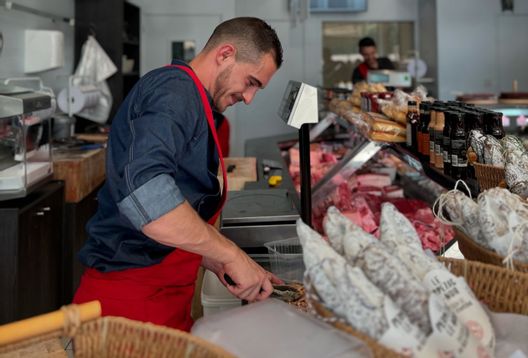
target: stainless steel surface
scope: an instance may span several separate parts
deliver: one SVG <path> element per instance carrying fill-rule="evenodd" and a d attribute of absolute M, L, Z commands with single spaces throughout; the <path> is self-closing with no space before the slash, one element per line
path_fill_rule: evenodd
<path fill-rule="evenodd" d="M 245 146 L 245 156 L 253 157 L 257 157 L 257 172 L 258 182 L 252 183 L 247 183 L 245 187 L 247 189 L 259 189 L 270 188 L 264 173 L 262 163 L 264 159 L 269 159 L 283 164 L 283 169 L 288 167 L 281 155 L 279 143 L 290 142 L 297 142 L 297 132 L 294 133 L 271 137 L 259 138 L 246 141 Z M 274 190 L 284 189 L 288 191 L 289 195 L 298 211 L 300 210 L 300 204 L 299 197 L 289 173 L 288 174 L 285 169 L 282 176 L 282 183 L 278 187 L 271 189 Z"/>
<path fill-rule="evenodd" d="M 27 93 L 21 93 L 13 94 L 8 96 L 0 95 L 0 118 L 3 118 L 20 115 L 24 113 L 29 113 L 41 110 L 51 108 L 51 97 L 47 95 L 33 92 L 29 92 Z"/>
<path fill-rule="evenodd" d="M 290 194 L 284 189 L 258 189 L 254 190 L 247 190 L 230 193 L 227 201 L 222 213 L 222 226 L 244 225 L 251 224 L 270 224 L 280 222 L 282 223 L 287 222 L 295 223 L 299 215 Z"/>
<path fill-rule="evenodd" d="M 292 224 L 266 225 L 255 225 L 239 226 L 221 227 L 221 233 L 227 237 L 242 248 L 254 248 L 263 247 L 265 243 L 272 241 L 296 237 L 296 226 L 293 222 Z"/>
<path fill-rule="evenodd" d="M 230 192 L 227 202 L 222 213 L 222 217 L 221 232 L 240 247 L 245 248 L 255 248 L 262 247 L 266 242 L 294 237 L 296 236 L 296 220 L 300 217 L 289 192 L 284 189 L 270 189 L 263 189 L 247 190 L 235 192 Z"/>

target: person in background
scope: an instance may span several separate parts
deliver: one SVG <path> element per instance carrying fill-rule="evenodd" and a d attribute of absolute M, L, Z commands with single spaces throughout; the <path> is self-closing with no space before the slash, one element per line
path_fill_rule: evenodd
<path fill-rule="evenodd" d="M 367 75 L 369 70 L 378 70 L 387 69 L 394 70 L 395 67 L 391 60 L 385 57 L 379 58 L 377 56 L 377 49 L 375 41 L 369 37 L 365 37 L 360 40 L 358 44 L 360 54 L 363 56 L 364 61 L 355 68 L 352 74 L 352 80 L 353 84 L 363 81 L 367 80 Z"/>
<path fill-rule="evenodd" d="M 152 71 L 143 76 L 126 97 L 112 123 L 106 156 L 106 182 L 98 194 L 98 209 L 87 225 L 88 239 L 79 254 L 80 261 L 86 268 L 74 298 L 74 304 L 100 300 L 103 315 L 121 316 L 189 331 L 193 323 L 190 314 L 195 282 L 199 265 L 215 273 L 232 294 L 250 302 L 267 298 L 273 291 L 272 283 L 283 283 L 272 274 L 267 272 L 213 226 L 225 200 L 226 187 L 221 191 L 217 175 L 220 162 L 226 183 L 221 146 L 216 129 L 226 108 L 240 102 L 250 104 L 258 91 L 267 85 L 282 63 L 282 46 L 274 30 L 261 19 L 247 17 L 228 20 L 217 26 L 204 48 L 189 64 L 176 60 L 171 64 Z"/>

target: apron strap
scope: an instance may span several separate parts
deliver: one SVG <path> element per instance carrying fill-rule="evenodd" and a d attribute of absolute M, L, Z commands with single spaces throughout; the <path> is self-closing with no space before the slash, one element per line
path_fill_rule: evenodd
<path fill-rule="evenodd" d="M 218 152 L 220 164 L 221 165 L 223 180 L 223 186 L 221 200 L 217 209 L 213 217 L 209 219 L 208 223 L 213 225 L 221 214 L 221 211 L 225 203 L 228 189 L 227 182 L 227 175 L 224 160 L 219 141 L 212 110 L 204 88 L 201 82 L 191 68 L 181 65 L 173 65 L 171 64 L 166 67 L 176 67 L 186 72 L 193 80 L 199 92 L 209 126 L 211 132 Z"/>

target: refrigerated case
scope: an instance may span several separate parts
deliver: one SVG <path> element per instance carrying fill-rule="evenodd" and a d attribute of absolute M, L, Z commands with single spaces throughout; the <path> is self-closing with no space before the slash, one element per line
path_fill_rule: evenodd
<path fill-rule="evenodd" d="M 421 202 L 431 208 L 440 194 L 454 187 L 456 181 L 435 168 L 431 168 L 400 144 L 371 141 L 366 135 L 363 128 L 358 128 L 332 112 L 327 112 L 322 115 L 320 123 L 312 129 L 312 146 L 318 146 L 317 150 L 323 151 L 338 147 L 338 154 L 334 162 L 324 168 L 324 173 L 314 181 L 313 171 L 321 169 L 312 164 L 312 207 L 314 228 L 321 230 L 322 217 L 330 205 L 337 205 L 335 198 L 339 196 L 340 187 L 359 174 L 364 175 L 369 170 L 374 169 L 378 173 L 390 173 L 393 178 L 390 185 L 397 185 L 402 189 L 404 197 L 414 203 Z M 290 170 L 292 163 L 291 153 L 295 153 L 296 137 L 294 135 L 271 137 L 248 141 L 246 145 L 246 155 L 256 156 L 258 164 L 267 159 L 281 159 L 283 180 L 282 184 L 279 188 L 287 190 L 292 193 L 299 194 L 299 186 Z M 478 193 L 476 183 L 469 183 L 473 196 Z M 447 249 L 454 240 L 449 236 L 450 243 L 444 242 L 441 251 Z M 254 184 L 266 187 L 267 183 L 263 180 Z"/>

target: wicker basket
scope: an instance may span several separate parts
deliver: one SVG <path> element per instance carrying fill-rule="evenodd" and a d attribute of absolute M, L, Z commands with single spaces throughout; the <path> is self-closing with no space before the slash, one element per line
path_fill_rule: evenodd
<path fill-rule="evenodd" d="M 479 299 L 488 305 L 491 310 L 497 312 L 507 312 L 528 315 L 528 296 L 526 293 L 528 290 L 528 274 L 505 269 L 495 266 L 473 261 L 443 258 L 439 258 L 448 268 L 453 274 L 464 277 L 468 284 Z M 386 357 L 391 358 L 395 357 L 399 358 L 404 356 L 380 344 L 375 340 L 356 330 L 336 317 L 334 313 L 324 307 L 318 300 L 313 298 L 314 293 L 307 295 L 307 300 L 316 313 L 335 327 L 360 339 L 366 343 L 373 353 L 373 357 L 378 358 Z"/>
<path fill-rule="evenodd" d="M 503 267 L 505 266 L 503 263 L 504 258 L 493 251 L 483 247 L 461 231 L 456 228 L 456 236 L 458 243 L 459 249 L 466 259 L 490 264 Z M 522 272 L 528 273 L 528 264 L 524 263 L 514 260 L 513 263 L 514 270 Z"/>
<path fill-rule="evenodd" d="M 505 187 L 505 172 L 504 168 L 493 166 L 491 165 L 474 162 L 473 165 L 475 169 L 475 175 L 478 182 L 479 186 L 481 192 L 485 190 L 499 186 Z"/>
<path fill-rule="evenodd" d="M 60 336 L 73 337 L 73 345 L 75 356 L 83 358 L 114 357 L 182 357 L 230 358 L 234 356 L 217 346 L 202 339 L 185 332 L 148 323 L 139 322 L 124 318 L 107 316 L 84 322 L 75 328 L 69 322 L 64 324 L 64 329 L 58 330 L 16 343 L 0 347 L 0 357 L 67 357 L 66 351 L 62 347 Z M 75 309 L 75 305 L 71 305 L 66 309 Z"/>

